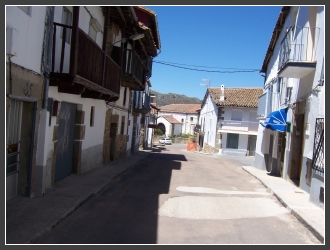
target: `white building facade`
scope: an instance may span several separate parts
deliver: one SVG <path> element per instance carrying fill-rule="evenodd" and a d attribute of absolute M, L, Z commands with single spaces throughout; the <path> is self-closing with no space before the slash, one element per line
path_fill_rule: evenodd
<path fill-rule="evenodd" d="M 175 130 L 175 135 L 184 134 L 188 134 L 192 135 L 194 132 L 195 127 L 198 122 L 198 115 L 197 110 L 201 109 L 200 108 L 200 104 L 172 104 L 160 107 L 159 116 L 169 116 L 171 115 L 178 121 L 182 124 L 181 129 L 181 131 L 177 131 L 177 127 Z"/>
<path fill-rule="evenodd" d="M 244 156 L 254 156 L 255 150 L 256 137 L 258 129 L 257 110 L 258 97 L 262 92 L 262 88 L 225 88 L 223 85 L 219 88 L 210 88 L 208 89 L 204 98 L 199 118 L 199 145 L 205 151 L 209 153 L 214 153 Z"/>
<path fill-rule="evenodd" d="M 261 72 L 265 74 L 264 94 L 259 98 L 258 120 L 260 118 L 256 154 L 253 164 L 256 168 L 264 169 L 293 183 L 310 194 L 310 201 L 323 207 L 324 201 L 324 85 L 324 6 L 284 6 L 281 11 L 263 64 Z M 270 121 L 272 116 L 276 116 L 281 111 L 285 116 L 281 126 L 274 126 Z M 283 27 L 278 30 L 276 27 Z"/>
<path fill-rule="evenodd" d="M 136 152 L 136 148 L 139 144 L 139 133 L 143 114 L 135 115 L 132 91 L 138 91 L 142 96 L 136 101 L 148 105 L 147 112 L 150 108 L 146 98 L 142 94 L 148 95 L 150 85 L 145 89 L 146 81 L 151 75 L 152 57 L 156 57 L 160 46 L 157 22 L 155 13 L 141 6 L 124 6 L 120 7 L 100 6 L 6 6 L 6 52 L 7 56 L 6 75 L 6 101 L 7 115 L 6 120 L 7 134 L 6 138 L 7 150 L 7 200 L 19 195 L 31 197 L 45 195 L 54 185 L 58 181 L 73 173 L 77 174 L 89 171 L 105 163 L 127 156 L 132 152 Z M 117 23 L 124 21 L 129 23 L 130 29 L 124 29 Z M 149 20 L 150 28 L 139 22 L 137 15 L 143 20 Z M 133 143 L 133 135 L 138 139 Z M 143 39 L 136 43 L 136 39 Z"/>

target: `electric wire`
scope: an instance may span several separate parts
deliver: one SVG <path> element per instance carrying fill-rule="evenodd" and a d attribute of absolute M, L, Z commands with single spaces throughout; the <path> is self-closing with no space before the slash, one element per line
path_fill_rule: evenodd
<path fill-rule="evenodd" d="M 161 64 L 173 67 L 175 67 L 188 70 L 199 71 L 215 73 L 246 73 L 257 72 L 261 70 L 253 69 L 244 69 L 228 71 L 227 69 L 226 71 L 220 70 L 209 70 L 201 69 L 191 68 L 180 66 L 177 65 L 181 65 L 179 64 L 175 65 L 175 63 L 171 63 L 159 61 L 152 61 L 155 63 Z M 212 67 L 202 66 L 187 65 L 187 66 L 202 67 L 208 68 L 212 68 Z M 180 64 L 182 65 L 184 65 L 184 64 Z M 215 67 L 213 67 L 213 68 L 217 68 Z M 226 68 L 229 69 L 231 68 Z"/>

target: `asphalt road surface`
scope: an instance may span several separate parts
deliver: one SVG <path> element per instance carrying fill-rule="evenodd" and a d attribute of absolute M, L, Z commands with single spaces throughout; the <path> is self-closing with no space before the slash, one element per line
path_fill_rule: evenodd
<path fill-rule="evenodd" d="M 185 145 L 172 144 L 155 148 L 149 156 L 139 162 L 131 171 L 124 174 L 95 197 L 87 202 L 81 207 L 37 241 L 36 244 L 321 244 L 308 230 L 277 201 L 258 180 L 242 169 L 241 165 L 251 165 L 253 158 L 249 157 L 226 157 L 200 154 L 186 151 Z"/>

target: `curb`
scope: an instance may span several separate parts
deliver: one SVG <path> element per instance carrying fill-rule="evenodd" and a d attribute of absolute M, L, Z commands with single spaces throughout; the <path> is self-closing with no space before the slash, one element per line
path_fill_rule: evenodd
<path fill-rule="evenodd" d="M 242 166 L 242 169 L 258 180 L 269 190 L 272 195 L 274 195 L 281 204 L 295 217 L 301 222 L 301 224 L 305 226 L 317 239 L 323 243 L 324 243 L 324 237 L 312 226 L 302 217 L 293 209 L 275 192 L 270 188 L 259 178 L 254 175 L 250 172 L 244 168 Z"/>

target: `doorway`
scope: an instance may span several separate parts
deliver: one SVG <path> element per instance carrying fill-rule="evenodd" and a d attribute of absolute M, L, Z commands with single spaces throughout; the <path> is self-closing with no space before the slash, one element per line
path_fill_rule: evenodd
<path fill-rule="evenodd" d="M 36 107 L 37 103 L 32 101 L 31 102 L 11 99 L 8 111 L 7 129 L 6 146 L 7 146 L 6 153 L 6 200 L 10 200 L 18 195 L 26 196 L 30 197 L 31 187 L 31 174 L 35 133 Z"/>
<path fill-rule="evenodd" d="M 72 173 L 73 145 L 74 147 L 74 135 L 75 121 L 77 106 L 76 104 L 69 103 L 65 102 L 61 102 L 61 105 L 59 114 L 59 118 L 58 137 L 56 148 L 56 155 L 55 178 L 55 182 L 60 180 L 68 176 Z"/>
<path fill-rule="evenodd" d="M 302 148 L 304 125 L 304 114 L 295 114 L 293 124 L 291 136 L 290 162 L 289 171 L 289 177 L 293 183 L 297 186 L 301 185 L 300 184 L 300 178 L 302 166 L 301 167 L 302 153 Z"/>
<path fill-rule="evenodd" d="M 255 156 L 256 146 L 256 144 L 257 136 L 253 135 L 249 135 L 248 142 L 248 156 Z"/>
<path fill-rule="evenodd" d="M 115 160 L 115 154 L 116 142 L 116 138 L 118 126 L 118 123 L 111 123 L 110 132 L 110 138 L 111 142 L 110 151 L 110 160 L 113 161 Z"/>

